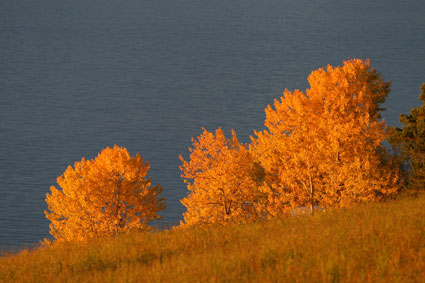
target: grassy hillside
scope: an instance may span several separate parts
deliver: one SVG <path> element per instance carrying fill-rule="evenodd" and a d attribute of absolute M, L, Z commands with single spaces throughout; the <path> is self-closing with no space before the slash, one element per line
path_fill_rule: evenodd
<path fill-rule="evenodd" d="M 421 194 L 387 202 L 364 205 L 348 209 L 333 209 L 310 216 L 306 215 L 246 225 L 237 225 L 229 227 L 218 226 L 183 230 L 131 234 L 93 242 L 86 245 L 78 244 L 56 244 L 48 248 L 40 248 L 33 251 L 24 251 L 16 255 L 3 255 L 0 259 L 0 281 L 7 282 L 141 282 L 230 281 L 234 282 L 247 281 L 332 282 L 425 282 L 425 195 Z"/>

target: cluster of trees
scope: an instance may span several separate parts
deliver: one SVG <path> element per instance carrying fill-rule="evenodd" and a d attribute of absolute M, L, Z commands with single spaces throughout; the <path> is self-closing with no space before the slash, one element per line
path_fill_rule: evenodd
<path fill-rule="evenodd" d="M 182 177 L 188 179 L 189 196 L 181 201 L 188 209 L 184 216 L 184 224 L 215 223 L 223 223 L 249 221 L 258 216 L 277 216 L 286 214 L 296 207 L 309 207 L 313 213 L 314 207 L 347 206 L 357 202 L 374 200 L 395 194 L 399 188 L 399 165 L 386 150 L 382 143 L 387 137 L 385 121 L 380 120 L 379 104 L 385 101 L 390 89 L 390 82 L 384 82 L 375 69 L 370 68 L 370 62 L 356 59 L 344 62 L 343 66 L 316 70 L 307 78 L 311 87 L 304 92 L 297 90 L 292 92 L 285 90 L 282 97 L 266 108 L 265 131 L 255 131 L 250 145 L 242 145 L 238 143 L 234 131 L 231 140 L 226 140 L 221 130 L 217 130 L 215 135 L 206 131 L 194 142 L 189 161 L 183 161 L 181 168 L 183 173 Z"/>
<path fill-rule="evenodd" d="M 414 187 L 423 188 L 425 184 L 425 105 L 413 110 L 409 116 L 402 115 L 403 129 L 388 128 L 380 116 L 380 104 L 384 102 L 390 90 L 390 83 L 383 80 L 368 60 L 353 59 L 344 62 L 343 66 L 334 67 L 330 66 L 312 72 L 308 79 L 310 86 L 305 92 L 285 90 L 282 97 L 266 108 L 265 131 L 255 131 L 250 144 L 240 143 L 235 132 L 228 139 L 220 128 L 212 132 L 206 130 L 196 139 L 192 139 L 189 161 L 180 156 L 182 176 L 185 180 L 189 193 L 181 202 L 187 208 L 181 226 L 217 223 L 221 224 L 249 222 L 259 218 L 281 216 L 298 207 L 308 208 L 313 212 L 315 207 L 348 206 L 359 202 L 376 200 L 395 195 L 405 182 Z M 164 199 L 159 197 L 163 187 L 151 186 L 151 180 L 148 176 L 149 164 L 144 164 L 139 154 L 132 158 L 125 148 L 116 146 L 102 150 L 95 160 L 81 160 L 68 168 L 56 181 L 62 190 L 51 187 L 51 193 L 47 195 L 48 210 L 45 215 L 50 221 L 51 234 L 58 240 L 81 240 L 137 229 L 148 230 L 148 222 L 161 217 L 157 213 L 165 207 Z M 389 140 L 396 152 L 390 152 L 382 145 L 385 140 Z M 420 98 L 425 103 L 425 83 Z M 406 171 L 406 163 L 412 169 Z"/>

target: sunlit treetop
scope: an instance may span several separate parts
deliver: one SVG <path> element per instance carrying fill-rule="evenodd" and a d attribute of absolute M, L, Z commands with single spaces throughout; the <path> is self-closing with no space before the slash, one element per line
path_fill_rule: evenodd
<path fill-rule="evenodd" d="M 256 207 L 258 196 L 258 189 L 261 172 L 259 166 L 254 161 L 245 144 L 240 143 L 234 131 L 231 138 L 226 138 L 223 131 L 219 128 L 213 133 L 203 129 L 203 133 L 196 139 L 192 139 L 193 147 L 189 148 L 190 153 L 189 162 L 180 157 L 183 164 L 179 167 L 183 172 L 182 176 L 185 180 L 189 192 L 188 196 L 181 201 L 188 211 L 184 213 L 184 225 L 207 224 L 217 223 L 223 224 L 252 221 L 257 215 Z"/>
<path fill-rule="evenodd" d="M 62 176 L 57 177 L 58 189 L 54 186 L 50 187 L 51 193 L 46 195 L 46 201 L 49 209 L 45 213 L 47 218 L 51 221 L 50 232 L 57 240 L 71 240 L 84 241 L 90 238 L 97 238 L 101 236 L 120 233 L 131 230 L 143 230 L 148 229 L 147 223 L 161 217 L 156 213 L 165 208 L 164 198 L 159 198 L 163 187 L 151 185 L 151 178 L 148 177 L 149 163 L 144 163 L 142 158 L 138 153 L 132 158 L 126 149 L 115 145 L 112 149 L 108 147 L 101 151 L 95 159 L 91 160 L 82 159 L 66 169 Z"/>
<path fill-rule="evenodd" d="M 371 200 L 394 193 L 397 189 L 398 174 L 381 144 L 386 138 L 385 122 L 379 120 L 379 103 L 383 102 L 388 94 L 390 83 L 384 82 L 376 70 L 370 68 L 369 60 L 354 59 L 344 62 L 343 66 L 335 67 L 330 66 L 312 72 L 308 79 L 311 87 L 304 92 L 299 90 L 291 91 L 285 90 L 280 100 L 276 99 L 273 105 L 266 108 L 265 130 L 255 132 L 256 137 L 252 138 L 251 152 L 265 170 L 265 181 L 261 189 L 268 197 L 268 202 L 265 208 L 272 215 L 286 213 L 292 208 L 299 206 L 345 206 L 355 202 Z"/>

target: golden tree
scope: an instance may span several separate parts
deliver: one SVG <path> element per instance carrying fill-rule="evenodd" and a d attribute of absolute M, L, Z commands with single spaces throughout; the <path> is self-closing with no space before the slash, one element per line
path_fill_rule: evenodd
<path fill-rule="evenodd" d="M 190 160 L 186 161 L 180 156 L 183 163 L 180 168 L 190 194 L 180 202 L 188 209 L 184 214 L 184 220 L 186 225 L 219 223 L 223 224 L 237 222 L 245 222 L 253 220 L 257 215 L 256 205 L 258 201 L 258 187 L 261 177 L 260 167 L 255 163 L 246 145 L 239 142 L 233 129 L 231 139 L 227 139 L 220 128 L 213 133 L 209 132 L 203 128 L 203 132 L 196 140 L 192 138 L 193 148 L 189 148 L 190 153 Z"/>
<path fill-rule="evenodd" d="M 45 196 L 49 211 L 45 211 L 46 217 L 51 221 L 50 232 L 57 240 L 71 240 L 84 241 L 89 238 L 96 238 L 106 235 L 115 234 L 134 229 L 148 229 L 147 223 L 161 217 L 156 213 L 165 208 L 164 199 L 158 197 L 162 190 L 160 186 L 151 186 L 151 178 L 148 177 L 149 163 L 143 163 L 142 157 L 138 154 L 132 158 L 126 149 L 115 145 L 112 149 L 108 147 L 102 150 L 94 160 L 83 159 L 79 162 L 75 162 L 74 167 L 68 166 L 63 175 L 57 178 L 57 183 L 63 190 L 50 186 L 51 193 Z"/>
<path fill-rule="evenodd" d="M 292 208 L 300 206 L 309 206 L 312 212 L 314 206 L 347 206 L 354 202 L 376 199 L 396 192 L 398 177 L 396 167 L 381 144 L 386 138 L 386 126 L 384 121 L 379 121 L 379 103 L 383 102 L 389 91 L 390 83 L 384 82 L 375 69 L 371 69 L 369 61 L 355 59 L 344 62 L 342 67 L 329 67 L 313 71 L 308 78 L 311 87 L 305 93 L 298 90 L 292 92 L 285 90 L 281 99 L 274 102 L 274 109 L 269 105 L 266 109 L 265 131 L 255 132 L 256 138 L 252 138 L 252 152 L 265 170 L 265 181 L 261 189 L 269 198 L 263 208 L 270 216 L 286 213 Z"/>

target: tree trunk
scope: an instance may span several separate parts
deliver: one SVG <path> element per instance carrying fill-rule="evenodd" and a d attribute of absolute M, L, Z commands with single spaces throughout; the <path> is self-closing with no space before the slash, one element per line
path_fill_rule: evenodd
<path fill-rule="evenodd" d="M 314 212 L 314 187 L 313 185 L 312 178 L 310 175 L 309 179 L 310 183 L 310 207 L 311 213 L 313 216 Z"/>
<path fill-rule="evenodd" d="M 120 195 L 121 181 L 122 183 L 121 177 L 118 178 L 120 178 L 117 182 L 117 198 L 115 216 L 115 221 L 119 222 L 118 223 L 114 223 L 115 229 L 115 234 L 118 234 L 119 230 L 119 227 L 122 228 L 120 224 L 121 220 L 120 205 Z"/>

